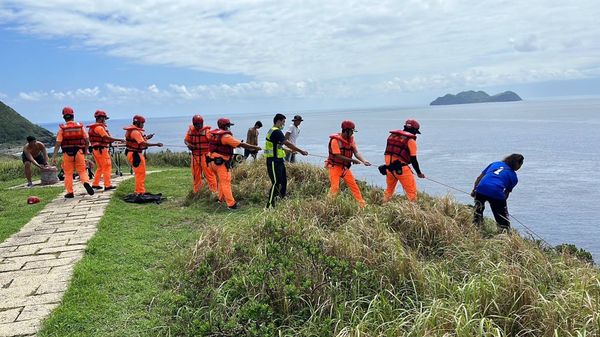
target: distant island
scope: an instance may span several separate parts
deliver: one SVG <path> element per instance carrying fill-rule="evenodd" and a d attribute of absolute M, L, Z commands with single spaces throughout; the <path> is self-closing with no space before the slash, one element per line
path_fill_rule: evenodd
<path fill-rule="evenodd" d="M 23 146 L 26 142 L 26 137 L 30 135 L 35 137 L 40 141 L 46 144 L 54 144 L 54 134 L 46 129 L 32 123 L 18 113 L 13 109 L 0 101 L 0 141 L 1 147 L 7 148 L 15 146 Z"/>
<path fill-rule="evenodd" d="M 462 104 L 477 103 L 498 102 L 521 101 L 522 99 L 515 93 L 511 91 L 507 91 L 491 96 L 483 91 L 474 91 L 465 91 L 461 92 L 456 95 L 448 94 L 442 97 L 439 97 L 430 103 L 430 105 L 443 105 Z"/>

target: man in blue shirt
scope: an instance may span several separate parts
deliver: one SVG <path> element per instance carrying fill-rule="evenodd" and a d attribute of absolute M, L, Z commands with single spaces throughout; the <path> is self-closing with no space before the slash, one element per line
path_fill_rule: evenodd
<path fill-rule="evenodd" d="M 284 162 L 285 152 L 283 149 L 283 144 L 294 151 L 306 156 L 309 153 L 293 145 L 285 136 L 281 130 L 285 124 L 286 117 L 282 114 L 277 113 L 273 119 L 274 126 L 268 132 L 266 136 L 266 141 L 264 149 L 264 154 L 266 160 L 268 175 L 272 183 L 266 208 L 275 207 L 275 200 L 277 197 L 282 198 L 286 197 L 287 181 L 287 176 Z"/>
<path fill-rule="evenodd" d="M 508 230 L 510 227 L 509 214 L 507 208 L 507 199 L 510 193 L 518 182 L 516 171 L 520 169 L 525 158 L 520 154 L 511 154 L 499 162 L 493 162 L 485 168 L 475 181 L 473 190 L 471 194 L 475 199 L 474 218 L 473 222 L 478 225 L 483 225 L 483 214 L 485 207 L 485 201 L 489 203 L 498 226 L 502 230 Z"/>

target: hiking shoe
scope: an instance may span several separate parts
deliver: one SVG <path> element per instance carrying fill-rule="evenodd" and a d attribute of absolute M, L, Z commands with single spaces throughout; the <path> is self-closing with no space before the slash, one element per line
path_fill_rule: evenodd
<path fill-rule="evenodd" d="M 86 183 L 83 184 L 86 190 L 89 195 L 94 195 L 95 191 L 94 190 L 90 184 L 86 182 Z"/>
<path fill-rule="evenodd" d="M 27 185 L 27 187 L 32 187 L 33 185 L 33 183 L 32 182 L 28 182 Z"/>
<path fill-rule="evenodd" d="M 92 188 L 95 189 L 99 190 L 103 188 L 102 187 L 98 185 L 92 185 Z"/>
<path fill-rule="evenodd" d="M 234 210 L 238 209 L 238 203 L 233 204 L 235 205 L 229 206 L 228 207 L 229 210 Z"/>
<path fill-rule="evenodd" d="M 74 193 L 68 193 L 64 195 L 64 198 L 74 198 Z"/>
<path fill-rule="evenodd" d="M 111 189 L 116 189 L 116 186 L 106 186 L 105 188 L 104 186 L 104 191 L 113 190 Z"/>

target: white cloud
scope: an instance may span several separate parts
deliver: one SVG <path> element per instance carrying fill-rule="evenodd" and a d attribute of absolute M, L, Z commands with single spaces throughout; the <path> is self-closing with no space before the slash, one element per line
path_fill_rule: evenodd
<path fill-rule="evenodd" d="M 171 65 L 221 73 L 246 74 L 257 81 L 236 85 L 184 87 L 175 85 L 169 89 L 181 98 L 266 95 L 301 95 L 318 89 L 315 83 L 338 82 L 338 95 L 349 94 L 343 79 L 354 79 L 365 76 L 378 82 L 397 77 L 405 88 L 416 88 L 463 80 L 469 83 L 477 73 L 472 69 L 482 69 L 490 82 L 518 79 L 528 81 L 572 74 L 578 76 L 598 67 L 600 62 L 600 27 L 597 23 L 600 9 L 595 0 L 578 0 L 576 4 L 558 0 L 500 1 L 486 0 L 417 0 L 372 2 L 352 0 L 310 1 L 271 1 L 201 2 L 193 0 L 182 0 L 174 2 L 132 1 L 3 0 L 0 4 L 0 21 L 10 22 L 23 32 L 39 36 L 71 38 L 74 44 L 149 64 Z M 157 86 L 140 89 L 144 93 L 162 94 Z"/>
<path fill-rule="evenodd" d="M 8 99 L 8 95 L 2 92 L 0 92 L 0 99 Z"/>
<path fill-rule="evenodd" d="M 73 101 L 78 101 L 101 100 L 100 95 L 101 91 L 98 86 L 91 88 L 81 88 L 72 90 L 64 91 L 58 91 L 54 90 L 46 91 L 42 91 L 20 92 L 19 96 L 22 100 L 29 101 L 39 101 L 48 99 L 60 101 L 64 101 L 68 100 Z"/>

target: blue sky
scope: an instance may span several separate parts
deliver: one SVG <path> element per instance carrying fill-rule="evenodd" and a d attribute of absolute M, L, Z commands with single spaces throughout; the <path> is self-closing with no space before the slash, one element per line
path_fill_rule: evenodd
<path fill-rule="evenodd" d="M 1 67 L 0 99 L 28 118 L 38 123 L 58 120 L 61 106 L 72 105 L 77 113 L 90 114 L 99 108 L 120 119 L 139 113 L 151 116 L 187 115 L 206 112 L 246 113 L 385 106 L 421 106 L 448 92 L 483 88 L 491 94 L 512 89 L 527 99 L 569 95 L 600 95 L 600 7 L 592 0 L 565 1 L 547 0 L 512 1 L 452 0 L 360 1 L 230 1 L 226 2 L 170 1 L 136 1 L 0 0 L 0 63 Z"/>

